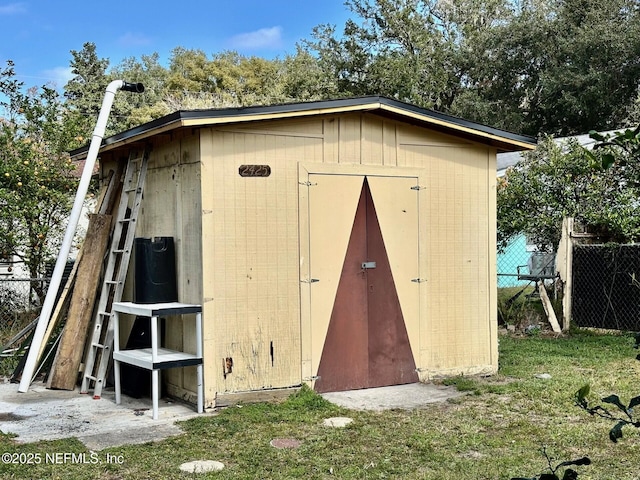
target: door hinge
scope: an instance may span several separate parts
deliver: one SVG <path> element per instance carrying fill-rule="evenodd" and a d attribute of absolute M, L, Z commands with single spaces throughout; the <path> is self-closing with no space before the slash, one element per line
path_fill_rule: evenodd
<path fill-rule="evenodd" d="M 305 279 L 299 280 L 303 283 L 315 283 L 321 281 L 318 279 L 310 278 L 312 279 Z"/>
<path fill-rule="evenodd" d="M 409 187 L 413 190 L 419 191 L 420 190 L 426 189 L 426 187 L 418 185 L 414 185 L 416 186 Z"/>
<path fill-rule="evenodd" d="M 303 381 L 315 381 L 320 379 L 322 377 L 315 375 L 317 376 L 312 376 L 303 378 Z"/>
<path fill-rule="evenodd" d="M 412 282 L 417 283 L 422 283 L 428 281 L 425 279 L 419 278 L 415 278 L 411 280 Z"/>
<path fill-rule="evenodd" d="M 298 182 L 300 186 L 301 185 L 309 187 L 313 186 L 317 186 L 317 183 L 313 183 L 309 181 L 305 182 Z"/>

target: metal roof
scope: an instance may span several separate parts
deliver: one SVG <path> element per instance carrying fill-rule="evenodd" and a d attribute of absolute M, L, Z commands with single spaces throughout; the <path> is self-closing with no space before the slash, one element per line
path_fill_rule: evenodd
<path fill-rule="evenodd" d="M 494 146 L 501 152 L 527 150 L 535 148 L 536 142 L 535 138 L 498 129 L 381 96 L 363 97 L 262 106 L 216 109 L 206 109 L 178 111 L 107 138 L 103 140 L 101 150 L 105 151 L 158 134 L 183 127 L 197 127 L 314 116 L 355 112 L 366 112 L 420 126 L 473 141 Z M 88 145 L 70 152 L 72 157 L 81 157 L 88 152 Z"/>

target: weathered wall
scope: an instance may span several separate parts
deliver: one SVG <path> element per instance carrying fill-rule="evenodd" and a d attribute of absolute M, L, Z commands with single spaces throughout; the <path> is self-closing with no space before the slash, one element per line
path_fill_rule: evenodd
<path fill-rule="evenodd" d="M 283 387 L 300 384 L 300 330 L 298 264 L 298 217 L 297 162 L 306 158 L 320 159 L 322 155 L 322 121 L 272 124 L 258 128 L 206 130 L 202 132 L 203 285 L 205 329 L 204 352 L 214 352 L 205 369 L 205 387 L 208 399 L 217 392 L 232 392 Z M 271 166 L 271 176 L 264 178 L 242 178 L 238 172 L 239 165 L 262 164 Z"/>
<path fill-rule="evenodd" d="M 300 282 L 305 247 L 303 243 L 309 215 L 298 170 L 315 165 L 339 165 L 335 173 L 369 174 L 382 166 L 417 170 L 424 189 L 420 191 L 421 275 L 428 281 L 420 286 L 420 322 L 416 360 L 423 380 L 438 374 L 489 372 L 497 368 L 495 305 L 495 149 L 373 116 L 359 114 L 206 129 L 201 130 L 203 283 L 205 330 L 205 385 L 208 402 L 218 393 L 278 388 L 299 384 L 307 372 L 312 375 L 310 343 L 305 337 L 310 321 L 309 305 L 305 300 L 309 286 Z M 266 178 L 243 178 L 237 173 L 240 164 L 269 164 L 272 174 Z"/>
<path fill-rule="evenodd" d="M 397 287 L 402 307 L 412 319 L 406 324 L 421 380 L 444 374 L 494 372 L 497 368 L 495 257 L 495 149 L 369 114 L 340 115 L 191 129 L 154 137 L 146 188 L 136 236 L 171 236 L 175 237 L 179 301 L 204 304 L 205 406 L 213 406 L 217 395 L 283 388 L 311 380 L 317 367 L 318 333 L 312 334 L 314 317 L 325 315 L 330 306 L 312 306 L 313 284 L 301 282 L 309 277 L 310 228 L 309 179 L 312 175 L 396 177 L 418 180 L 417 277 L 426 281 L 417 284 L 418 300 L 411 285 Z M 195 367 L 163 372 L 169 394 L 195 401 L 196 382 Z M 169 321 L 166 346 L 195 352 L 193 318 Z M 385 201 L 377 199 L 382 233 L 388 240 L 400 224 L 391 210 L 385 211 Z M 413 276 L 407 257 L 393 257 L 405 242 L 402 238 L 388 247 L 392 268 Z M 241 165 L 270 165 L 272 175 L 262 178 L 244 178 L 237 172 Z M 326 215 L 326 245 L 349 229 L 349 220 L 332 228 L 331 211 Z M 370 184 L 374 197 L 384 199 L 386 180 Z M 106 168 L 127 148 L 106 155 L 102 166 Z M 350 198 L 358 193 L 354 193 L 335 192 Z M 331 293 L 323 293 L 330 303 Z"/>
<path fill-rule="evenodd" d="M 185 303 L 201 303 L 202 294 L 201 275 L 202 251 L 200 185 L 200 147 L 198 135 L 190 135 L 167 144 L 155 146 L 151 154 L 144 197 L 136 236 L 146 237 L 173 236 L 175 244 L 178 300 Z M 196 353 L 194 316 L 188 316 L 184 318 L 173 317 L 166 322 L 165 347 Z M 162 373 L 168 393 L 175 396 L 193 400 L 197 390 L 196 367 L 171 369 Z"/>
<path fill-rule="evenodd" d="M 496 297 L 495 270 L 495 155 L 486 148 L 407 145 L 402 150 L 402 159 L 407 165 L 424 165 L 426 182 L 427 249 L 427 297 L 428 321 L 423 325 L 421 365 L 426 377 L 442 374 L 465 373 L 488 373 L 497 369 Z"/>
<path fill-rule="evenodd" d="M 173 237 L 175 245 L 178 300 L 187 303 L 201 303 L 202 296 L 201 253 L 201 239 L 200 147 L 199 134 L 178 134 L 171 140 L 167 137 L 156 138 L 151 150 L 143 198 L 136 227 L 136 237 Z M 196 353 L 194 315 L 183 318 L 171 317 L 166 323 L 165 345 L 170 348 Z M 197 388 L 195 367 L 162 371 L 167 393 L 195 402 Z M 124 161 L 128 156 L 128 149 L 101 158 L 101 165 L 104 173 L 113 168 L 116 161 Z M 123 300 L 133 300 L 134 266 L 135 260 L 132 254 Z M 132 317 L 124 320 L 121 335 L 121 345 L 125 345 L 133 322 Z M 136 146 L 137 151 L 143 147 Z"/>

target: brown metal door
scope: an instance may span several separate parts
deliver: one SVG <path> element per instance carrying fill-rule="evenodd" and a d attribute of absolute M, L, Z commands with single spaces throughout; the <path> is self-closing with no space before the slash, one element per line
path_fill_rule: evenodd
<path fill-rule="evenodd" d="M 418 381 L 415 364 L 385 245 L 368 181 L 364 178 L 339 281 L 314 387 L 319 392 L 338 391 L 410 383 Z"/>

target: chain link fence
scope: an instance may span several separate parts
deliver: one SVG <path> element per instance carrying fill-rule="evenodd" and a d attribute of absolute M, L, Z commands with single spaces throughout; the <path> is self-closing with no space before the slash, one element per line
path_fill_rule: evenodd
<path fill-rule="evenodd" d="M 598 245 L 574 245 L 573 250 L 572 287 L 572 321 L 576 326 L 631 331 L 640 331 L 640 244 L 615 244 L 611 243 Z"/>
<path fill-rule="evenodd" d="M 27 278 L 0 278 L 0 377 L 9 376 L 18 363 L 22 345 L 29 337 L 32 330 L 26 328 L 38 317 L 41 307 L 41 303 L 49 281 L 48 277 L 35 279 Z"/>
<path fill-rule="evenodd" d="M 498 313 L 499 321 L 505 325 L 512 325 L 522 329 L 541 326 L 546 324 L 546 316 L 539 297 L 539 281 L 543 282 L 551 298 L 556 301 L 558 296 L 555 267 L 555 254 L 538 251 L 535 246 L 528 244 L 525 235 L 519 235 L 511 240 L 503 250 L 498 252 L 497 261 Z M 560 302 L 555 302 L 558 307 Z"/>
<path fill-rule="evenodd" d="M 41 278 L 18 278 L 0 275 L 0 347 L 7 332 L 16 328 L 20 329 L 38 316 L 41 306 L 44 301 L 54 268 L 53 262 L 46 266 L 45 275 Z M 75 263 L 70 259 L 64 267 L 59 288 L 57 294 L 59 296 L 69 277 Z"/>
<path fill-rule="evenodd" d="M 49 280 L 48 278 L 27 279 L 11 278 L 0 278 L 0 336 L 3 331 L 24 327 L 25 321 L 27 323 L 37 317 L 40 310 L 41 301 Z"/>
<path fill-rule="evenodd" d="M 497 262 L 498 286 L 498 314 L 502 324 L 513 324 L 524 328 L 533 324 L 546 325 L 546 317 L 539 306 L 538 282 L 542 280 L 551 299 L 557 317 L 562 317 L 562 294 L 571 294 L 571 323 L 578 327 L 640 332 L 640 244 L 601 243 L 595 235 L 583 233 L 579 227 L 568 236 L 573 246 L 570 289 L 556 275 L 555 254 L 536 251 L 535 247 L 528 245 L 524 234 L 515 238 L 498 254 Z"/>

